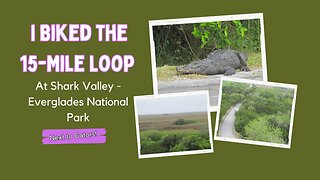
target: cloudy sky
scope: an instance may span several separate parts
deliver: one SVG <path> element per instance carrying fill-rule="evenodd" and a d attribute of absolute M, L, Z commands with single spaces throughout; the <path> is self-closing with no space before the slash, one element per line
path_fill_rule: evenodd
<path fill-rule="evenodd" d="M 141 98 L 137 98 L 136 101 L 136 106 L 138 115 L 142 115 L 163 114 L 179 113 L 192 112 L 206 112 L 207 110 L 207 98 L 206 94 L 197 94 L 193 95 L 187 94 L 189 95 L 169 96 L 171 97 L 165 96 L 166 97 L 160 96 L 154 96 Z"/>

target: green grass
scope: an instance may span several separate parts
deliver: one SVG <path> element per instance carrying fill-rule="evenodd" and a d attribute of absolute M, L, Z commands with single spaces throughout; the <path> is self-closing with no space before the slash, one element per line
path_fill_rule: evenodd
<path fill-rule="evenodd" d="M 172 66 L 164 65 L 166 66 L 158 67 L 157 68 L 157 76 L 158 80 L 163 81 L 173 80 L 190 79 L 200 79 L 206 76 L 202 75 L 196 74 L 179 74 L 176 70 L 176 66 Z"/>
<path fill-rule="evenodd" d="M 248 58 L 247 63 L 249 68 L 252 70 L 260 69 L 262 66 L 262 59 L 261 52 L 248 52 L 247 54 Z"/>

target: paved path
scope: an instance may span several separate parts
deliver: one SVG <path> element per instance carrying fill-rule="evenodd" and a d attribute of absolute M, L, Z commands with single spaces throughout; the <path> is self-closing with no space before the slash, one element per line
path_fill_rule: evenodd
<path fill-rule="evenodd" d="M 233 138 L 237 138 L 234 134 L 233 130 L 236 117 L 235 114 L 236 111 L 238 111 L 241 105 L 241 103 L 238 103 L 233 107 L 225 117 L 222 123 L 219 132 L 220 130 L 220 136 L 223 137 Z"/>
<path fill-rule="evenodd" d="M 210 101 L 210 105 L 213 106 L 217 106 L 218 104 L 218 97 L 220 86 L 220 78 L 224 75 L 211 75 L 209 76 L 205 76 L 205 78 L 199 79 L 187 79 L 168 81 L 158 81 L 158 93 L 161 94 L 172 93 L 181 92 L 196 91 L 205 90 L 209 90 Z M 248 79 L 255 80 L 263 80 L 262 74 L 262 70 L 254 70 L 256 71 L 244 72 L 237 72 L 236 74 L 229 76 L 231 77 Z"/>

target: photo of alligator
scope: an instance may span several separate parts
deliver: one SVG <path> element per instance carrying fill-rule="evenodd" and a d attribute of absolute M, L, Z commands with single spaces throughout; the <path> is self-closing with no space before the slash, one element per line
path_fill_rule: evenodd
<path fill-rule="evenodd" d="M 216 111 L 218 103 L 218 95 L 220 87 L 220 79 L 225 76 L 262 81 L 267 81 L 267 72 L 264 37 L 263 18 L 262 14 L 246 14 L 242 15 L 238 15 L 207 17 L 181 19 L 161 20 L 149 21 L 150 32 L 151 46 L 152 57 L 153 87 L 154 94 L 160 94 L 184 92 L 204 90 L 209 90 L 211 111 Z"/>

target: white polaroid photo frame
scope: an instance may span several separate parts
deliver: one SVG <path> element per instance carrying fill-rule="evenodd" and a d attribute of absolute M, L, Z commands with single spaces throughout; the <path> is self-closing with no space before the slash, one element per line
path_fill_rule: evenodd
<path fill-rule="evenodd" d="M 154 41 L 153 34 L 153 26 L 169 25 L 182 24 L 188 24 L 197 23 L 208 22 L 221 21 L 244 20 L 259 19 L 260 21 L 261 34 L 260 37 L 261 48 L 262 62 L 262 71 L 263 81 L 267 82 L 268 81 L 267 74 L 266 51 L 265 44 L 264 21 L 263 17 L 263 13 L 254 13 L 252 14 L 243 14 L 235 15 L 213 16 L 205 17 L 183 18 L 175 19 L 157 20 L 153 20 L 149 21 L 149 28 L 150 42 L 152 71 L 153 87 L 153 91 L 155 95 L 159 94 L 158 91 L 158 85 L 156 63 L 156 54 Z M 211 112 L 216 112 L 218 108 L 218 106 L 211 106 L 210 109 Z"/>
<path fill-rule="evenodd" d="M 135 96 L 134 97 L 134 106 L 135 114 L 136 132 L 137 142 L 138 154 L 138 158 L 141 159 L 147 158 L 164 157 L 172 156 L 189 155 L 196 154 L 213 153 L 214 151 L 213 144 L 212 131 L 211 116 L 209 108 L 210 104 L 209 103 L 209 95 L 208 91 L 195 91 L 193 92 L 189 92 L 175 93 L 156 95 Z M 150 98 L 158 99 L 160 98 L 169 97 L 176 98 L 174 97 L 184 96 L 188 99 L 188 96 L 201 95 L 201 94 L 206 96 L 208 125 L 209 137 L 210 145 L 210 149 L 200 150 L 195 150 L 176 152 L 161 153 L 151 154 L 141 154 L 140 150 L 141 148 L 140 139 L 139 120 L 137 106 L 137 100 L 145 99 Z"/>
<path fill-rule="evenodd" d="M 215 131 L 214 138 L 215 140 L 231 142 L 246 144 L 258 145 L 265 146 L 273 147 L 284 148 L 290 149 L 291 147 L 292 136 L 293 126 L 294 117 L 296 100 L 297 90 L 297 85 L 292 84 L 288 84 L 272 82 L 267 82 L 252 80 L 234 78 L 226 77 L 222 77 L 221 79 L 221 83 L 219 95 L 218 106 L 219 107 L 217 112 L 216 119 Z M 249 140 L 241 139 L 230 138 L 218 136 L 219 125 L 220 117 L 220 110 L 222 98 L 222 92 L 223 82 L 225 81 L 229 81 L 236 82 L 253 84 L 269 86 L 277 87 L 281 87 L 294 89 L 294 95 L 292 103 L 291 116 L 290 123 L 289 132 L 288 136 L 289 140 L 288 144 L 282 144 L 266 142 Z"/>

